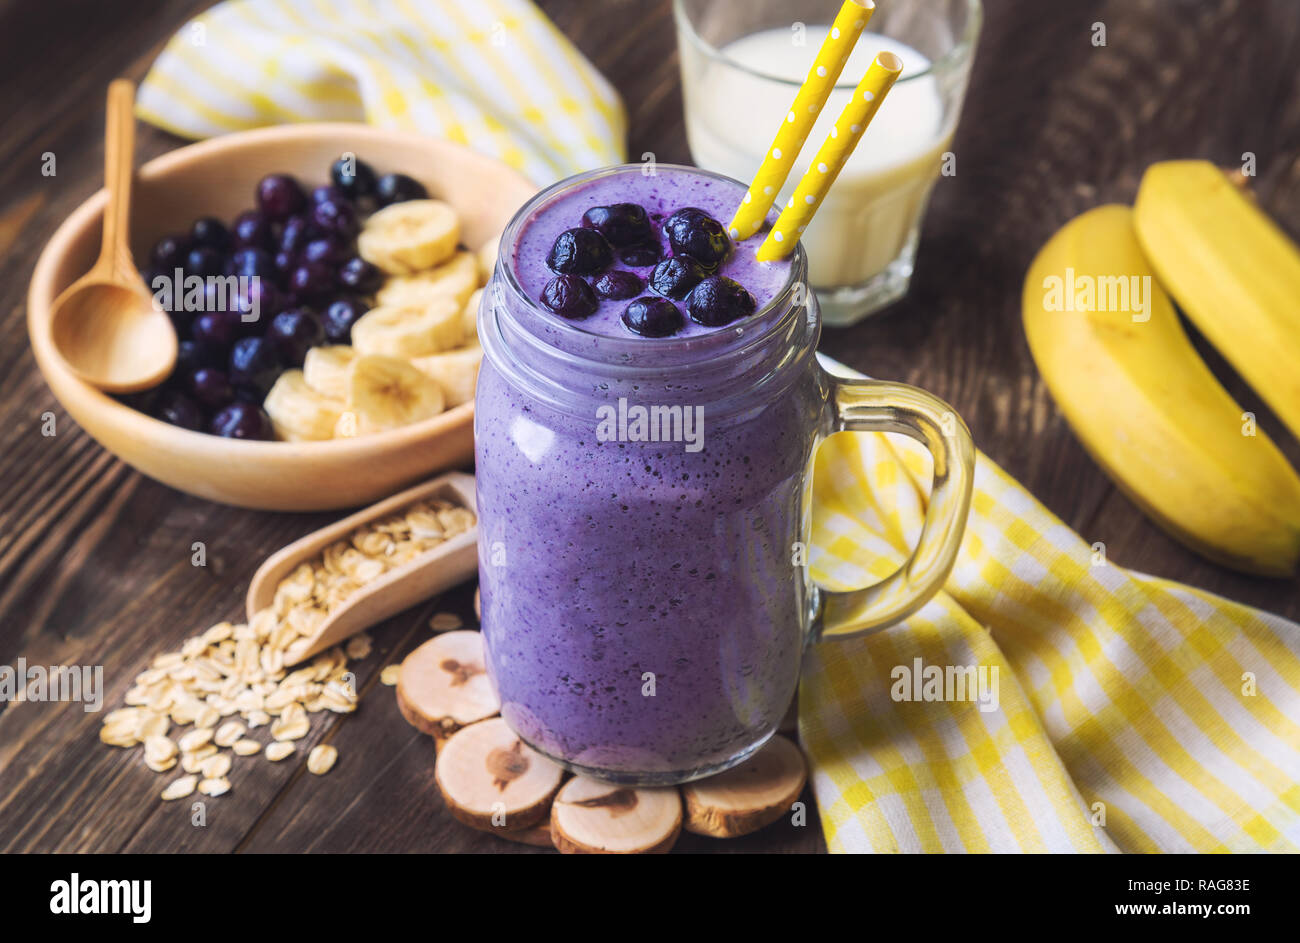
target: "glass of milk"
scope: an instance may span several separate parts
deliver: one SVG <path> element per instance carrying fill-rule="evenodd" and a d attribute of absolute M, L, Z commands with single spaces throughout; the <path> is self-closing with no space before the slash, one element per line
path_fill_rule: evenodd
<path fill-rule="evenodd" d="M 777 202 L 783 206 L 876 53 L 887 49 L 903 59 L 904 70 L 802 238 L 810 262 L 809 278 L 818 293 L 826 325 L 849 325 L 888 305 L 908 292 L 922 217 L 937 177 L 955 173 L 955 158 L 949 151 L 966 88 L 982 15 L 980 0 L 876 0 L 876 9 L 808 139 Z M 842 0 L 674 0 L 689 146 L 696 165 L 749 183 L 757 169 L 842 4 Z"/>

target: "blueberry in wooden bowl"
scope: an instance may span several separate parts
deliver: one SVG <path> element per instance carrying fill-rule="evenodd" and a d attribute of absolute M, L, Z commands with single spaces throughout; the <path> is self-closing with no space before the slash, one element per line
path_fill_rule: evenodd
<path fill-rule="evenodd" d="M 195 248 L 212 250 L 233 269 L 264 274 L 282 262 L 291 276 L 301 253 L 313 240 L 347 239 L 356 225 L 345 205 L 316 213 L 310 202 L 315 188 L 340 185 L 330 168 L 343 154 L 356 154 L 382 175 L 400 174 L 382 190 L 390 209 L 422 194 L 450 205 L 460 219 L 460 242 L 471 251 L 495 238 L 536 188 L 511 168 L 464 147 L 414 134 L 350 123 L 322 123 L 283 126 L 236 133 L 179 148 L 140 167 L 134 190 L 131 243 L 137 264 L 155 274 L 186 259 Z M 265 432 L 258 418 L 218 424 L 236 437 L 212 434 L 212 421 L 199 424 L 200 415 L 226 408 L 220 373 L 229 381 L 229 352 L 187 340 L 187 373 L 160 399 L 178 425 L 87 386 L 63 367 L 53 351 L 49 317 L 54 297 L 92 264 L 98 245 L 105 197 L 102 190 L 77 208 L 58 228 L 39 258 L 28 293 L 28 330 L 36 362 L 52 392 L 70 416 L 106 449 L 147 475 L 180 490 L 215 501 L 250 508 L 290 511 L 326 510 L 367 504 L 438 471 L 470 461 L 473 448 L 473 405 L 469 402 L 403 427 L 324 441 L 268 441 L 237 437 Z M 244 299 L 219 316 L 203 318 L 200 335 L 232 346 L 258 329 Z M 280 288 L 266 296 L 278 310 L 260 313 L 262 335 L 280 311 L 307 308 L 322 316 L 328 309 Z M 374 272 L 349 258 L 339 262 L 340 292 L 374 291 Z M 282 325 L 282 358 L 292 363 L 310 319 L 305 324 Z M 297 190 L 282 183 L 259 190 L 259 182 L 278 173 L 302 182 Z M 306 223 L 293 225 L 291 251 L 280 245 L 289 220 L 308 216 Z M 210 402 L 195 399 L 191 388 L 197 368 L 208 367 L 198 386 Z M 206 251 L 192 261 L 206 272 L 218 265 Z M 184 254 L 164 236 L 180 234 L 189 247 Z M 321 287 L 303 275 L 304 288 L 324 298 Z M 333 246 L 320 245 L 317 258 L 334 260 Z M 190 329 L 198 320 L 178 311 L 174 317 Z M 339 195 L 328 190 L 319 196 L 338 201 Z"/>

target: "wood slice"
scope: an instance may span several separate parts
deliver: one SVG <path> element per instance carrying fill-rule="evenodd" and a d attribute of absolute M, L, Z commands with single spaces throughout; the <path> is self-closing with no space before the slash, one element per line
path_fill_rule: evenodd
<path fill-rule="evenodd" d="M 539 847 L 554 849 L 550 828 L 548 821 L 543 821 L 538 824 L 525 829 L 514 831 L 498 829 L 493 829 L 493 833 L 504 839 L 514 842 Z"/>
<path fill-rule="evenodd" d="M 450 735 L 463 728 L 499 713 L 500 704 L 485 671 L 482 637 L 478 631 L 463 630 L 443 633 L 426 642 L 409 654 L 400 667 L 396 692 L 399 709 L 406 720 L 422 732 L 434 736 L 440 749 Z"/>
<path fill-rule="evenodd" d="M 658 854 L 670 851 L 680 834 L 683 816 L 681 798 L 677 788 L 631 788 L 603 782 L 579 775 L 567 782 L 555 798 L 551 814 L 551 837 L 556 848 L 567 854 Z"/>
<path fill-rule="evenodd" d="M 562 768 L 523 743 L 501 718 L 493 718 L 466 727 L 451 736 L 438 754 L 435 765 L 435 780 L 449 810 L 455 819 L 475 828 L 495 833 L 520 832 L 544 821 L 563 777 Z"/>
<path fill-rule="evenodd" d="M 774 822 L 789 810 L 803 790 L 807 775 L 806 763 L 800 749 L 787 738 L 775 734 L 754 756 L 737 766 L 720 774 L 681 786 L 686 808 L 686 829 L 692 833 L 721 838 L 730 838 L 748 834 Z"/>

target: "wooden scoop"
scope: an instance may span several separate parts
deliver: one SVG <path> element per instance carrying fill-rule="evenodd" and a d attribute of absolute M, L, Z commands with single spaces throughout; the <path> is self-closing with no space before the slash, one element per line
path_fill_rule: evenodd
<path fill-rule="evenodd" d="M 177 359 L 178 341 L 170 317 L 155 304 L 132 261 L 129 245 L 129 216 L 134 149 L 133 128 L 134 84 L 121 78 L 108 86 L 105 155 L 105 186 L 108 197 L 103 220 L 103 237 L 100 256 L 90 271 L 66 289 L 55 301 L 51 315 L 51 339 L 60 356 L 80 379 L 97 388 L 114 393 L 134 392 L 156 386 L 170 375 Z"/>
<path fill-rule="evenodd" d="M 395 614 L 469 578 L 477 571 L 477 525 L 387 572 L 346 599 L 323 620 L 304 648 L 297 642 L 286 651 L 285 665 L 298 663 Z M 256 572 L 250 584 L 246 604 L 248 619 L 272 604 L 278 584 L 302 563 L 316 559 L 328 545 L 346 539 L 360 527 L 398 512 L 422 500 L 440 498 L 474 511 L 476 504 L 474 476 L 454 471 L 395 495 L 298 540 L 268 558 Z"/>

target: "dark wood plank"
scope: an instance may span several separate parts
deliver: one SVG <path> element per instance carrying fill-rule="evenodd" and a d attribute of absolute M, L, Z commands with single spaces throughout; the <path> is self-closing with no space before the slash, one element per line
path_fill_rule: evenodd
<path fill-rule="evenodd" d="M 981 447 L 1088 540 L 1104 540 L 1113 561 L 1179 579 L 1293 617 L 1300 616 L 1296 582 L 1247 579 L 1203 561 L 1163 535 L 1119 494 L 1078 445 L 1051 401 L 1029 357 L 1019 319 L 1020 284 L 1033 253 L 1055 228 L 1090 205 L 1132 199 L 1142 168 L 1161 157 L 1200 156 L 1231 164 L 1246 150 L 1258 155 L 1260 203 L 1295 235 L 1300 229 L 1300 7 L 1289 0 L 987 0 L 986 24 L 955 149 L 959 172 L 940 181 L 926 223 L 912 294 L 888 312 L 854 328 L 825 332 L 823 349 L 859 370 L 924 386 L 945 397 L 966 417 Z M 103 452 L 57 406 L 36 371 L 25 338 L 24 296 L 36 254 L 65 215 L 100 184 L 103 88 L 115 74 L 141 77 L 161 44 L 208 0 L 134 0 L 128 7 L 68 0 L 0 0 L 0 88 L 6 134 L 0 142 L 0 662 L 103 665 L 110 708 L 152 656 L 240 609 L 248 576 L 266 555 L 329 517 L 262 514 L 215 506 L 146 480 Z M 324 739 L 340 748 L 340 765 L 323 779 L 304 771 L 305 750 L 282 765 L 244 761 L 231 795 L 207 802 L 208 826 L 193 828 L 185 804 L 163 806 L 156 796 L 165 779 L 145 769 L 139 758 L 98 744 L 98 718 L 71 704 L 0 705 L 0 850 L 528 851 L 451 823 L 431 784 L 432 746 L 402 723 L 377 670 L 425 638 L 429 603 L 376 629 L 376 653 L 361 667 L 362 707 L 354 716 L 324 718 L 304 747 Z M 670 4 L 665 0 L 542 0 L 541 6 L 618 88 L 629 110 L 629 155 L 688 163 Z M 801 829 L 782 824 L 734 843 L 684 836 L 680 852 L 805 851 L 824 848 L 816 823 Z M 142 161 L 183 142 L 141 127 L 138 151 Z M 1258 399 L 1208 350 L 1206 356 L 1244 404 L 1258 408 Z M 1299 461 L 1300 448 L 1259 408 L 1262 424 Z M 190 567 L 190 545 L 200 539 L 208 547 L 208 567 Z M 1095 21 L 1107 24 L 1108 46 L 1095 49 L 1088 39 Z M 58 176 L 42 178 L 38 167 L 46 151 L 58 158 Z M 447 605 L 468 616 L 468 588 L 449 595 Z M 39 434 L 44 411 L 56 414 L 57 436 Z"/>

